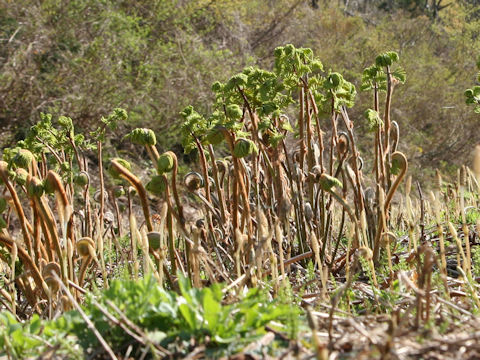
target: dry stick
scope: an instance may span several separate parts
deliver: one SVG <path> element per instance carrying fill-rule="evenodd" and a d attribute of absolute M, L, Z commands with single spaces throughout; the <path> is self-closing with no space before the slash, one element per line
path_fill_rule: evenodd
<path fill-rule="evenodd" d="M 461 213 L 462 229 L 464 234 L 465 246 L 467 264 L 465 266 L 467 274 L 471 277 L 472 276 L 471 269 L 471 254 L 469 238 L 469 230 L 466 221 L 465 207 L 465 203 L 464 192 L 465 188 L 464 184 L 460 184 L 459 194 L 460 198 L 460 207 Z"/>
<path fill-rule="evenodd" d="M 331 255 L 331 241 L 329 241 L 331 238 L 333 233 L 332 222 L 332 211 L 330 210 L 333 203 L 333 198 L 329 197 L 326 207 L 322 206 L 322 213 L 326 211 L 327 215 L 323 239 L 324 238 L 321 255 L 322 261 L 326 254 L 327 242 L 330 244 L 329 253 Z M 333 177 L 337 178 L 340 172 L 342 172 L 343 182 L 343 198 L 347 198 L 347 185 L 345 181 L 345 174 L 343 170 L 343 165 L 346 158 L 348 154 L 348 148 L 342 156 L 339 152 L 340 161 Z M 335 257 L 339 245 L 340 239 L 339 237 L 335 246 L 334 255 L 329 265 L 328 266 L 330 270 Z M 345 217 L 345 210 L 343 207 L 342 212 L 342 219 L 340 228 L 339 235 L 340 236 L 343 230 L 344 223 Z M 320 188 L 317 193 L 316 200 L 315 209 L 317 212 L 318 200 L 319 193 L 323 194 L 324 190 Z M 352 188 L 354 185 L 352 182 Z"/>
<path fill-rule="evenodd" d="M 347 278 L 345 284 L 341 286 L 331 300 L 332 305 L 329 312 L 329 323 L 328 327 L 329 343 L 329 348 L 332 349 L 333 345 L 333 317 L 335 309 L 346 290 L 350 287 L 353 280 L 353 274 L 355 273 L 359 263 L 359 259 L 357 254 L 355 254 L 353 263 L 348 274 L 347 273 Z"/>
<path fill-rule="evenodd" d="M 462 268 L 458 266 L 457 269 L 463 277 L 464 281 L 468 287 L 470 292 L 477 307 L 477 309 L 480 309 L 480 300 L 477 294 L 476 290 L 472 285 L 471 280 L 472 280 L 470 276 L 467 274 L 465 272 Z"/>
<path fill-rule="evenodd" d="M 465 272 L 467 261 L 466 256 L 463 250 L 463 247 L 461 242 L 459 238 L 458 239 L 458 234 L 455 228 L 451 222 L 448 222 L 448 226 L 451 234 L 456 243 L 458 251 L 456 252 L 461 255 L 457 257 L 458 267 L 461 267 Z M 460 257 L 461 259 L 463 261 L 460 261 Z"/>
<path fill-rule="evenodd" d="M 250 192 L 251 186 L 251 174 L 252 170 L 247 164 L 245 160 L 246 159 L 241 158 L 239 159 L 239 163 L 241 170 L 241 171 L 244 175 L 244 179 L 245 185 L 244 185 L 247 195 L 248 193 L 249 205 L 250 203 L 250 198 L 251 190 Z M 246 221 L 245 217 L 242 217 L 242 227 L 245 226 Z M 252 158 L 255 159 L 257 157 L 252 154 Z M 249 219 L 251 222 L 253 217 Z M 251 200 L 254 201 L 255 199 Z"/>
<path fill-rule="evenodd" d="M 345 216 L 346 212 L 344 208 L 342 208 L 342 212 L 341 223 L 339 228 L 339 232 L 337 238 L 337 240 L 331 259 L 332 260 L 328 263 L 327 264 L 331 273 L 333 265 L 335 263 L 335 259 L 341 240 L 343 236 L 343 232 L 345 221 Z"/>
<path fill-rule="evenodd" d="M 293 257 L 285 261 L 284 261 L 283 265 L 286 266 L 290 265 L 294 263 L 299 262 L 303 260 L 311 257 L 314 255 L 313 251 L 310 251 L 303 253 Z"/>
<path fill-rule="evenodd" d="M 211 214 L 213 216 L 221 223 L 222 220 L 221 215 L 215 207 L 210 203 L 208 201 L 198 190 L 194 190 L 196 191 L 192 191 L 192 195 L 193 194 L 199 198 L 201 202 L 205 205 L 205 209 L 207 213 Z"/>
<path fill-rule="evenodd" d="M 405 198 L 407 218 L 408 230 L 409 241 L 408 248 L 410 252 L 413 243 L 415 251 L 417 247 L 417 242 L 414 230 L 415 228 L 413 220 L 413 216 L 414 216 L 412 203 L 410 195 L 412 178 L 413 177 L 409 176 L 406 181 L 405 186 Z"/>
<path fill-rule="evenodd" d="M 81 316 L 87 325 L 88 328 L 92 331 L 99 341 L 102 346 L 110 357 L 112 360 L 117 360 L 117 358 L 113 352 L 113 351 L 99 332 L 93 323 L 85 313 L 72 295 L 67 287 L 63 284 L 61 280 L 55 272 L 52 272 L 52 274 L 56 279 L 69 299 Z"/>
<path fill-rule="evenodd" d="M 283 243 L 283 235 L 282 230 L 279 223 L 278 219 L 275 224 L 275 237 L 278 244 L 279 252 L 279 260 L 282 279 L 282 283 L 286 284 L 285 265 L 284 266 Z"/>
<path fill-rule="evenodd" d="M 430 193 L 430 198 L 433 205 L 433 210 L 435 218 L 439 240 L 440 253 L 441 265 L 441 275 L 446 294 L 449 299 L 450 295 L 448 290 L 447 273 L 447 265 L 445 251 L 444 236 L 443 231 L 443 227 L 441 223 L 440 206 L 438 200 L 435 195 L 431 190 Z"/>
<path fill-rule="evenodd" d="M 420 203 L 421 212 L 420 221 L 421 237 L 420 237 L 422 245 L 425 241 L 425 209 L 423 195 L 420 185 L 418 181 L 416 181 L 417 189 L 419 193 Z"/>
<path fill-rule="evenodd" d="M 423 293 L 418 292 L 416 302 L 417 302 L 416 325 L 417 328 L 420 323 L 420 319 L 423 319 L 428 322 L 430 310 L 430 298 L 431 276 L 432 268 L 434 261 L 434 256 L 433 251 L 429 245 L 421 245 L 416 253 L 417 263 L 417 271 L 419 275 L 418 281 L 418 285 L 422 292 Z M 422 297 L 425 297 L 426 303 L 426 317 L 422 316 L 424 312 L 423 307 Z M 421 260 L 420 256 L 423 252 L 423 264 L 421 264 Z"/>

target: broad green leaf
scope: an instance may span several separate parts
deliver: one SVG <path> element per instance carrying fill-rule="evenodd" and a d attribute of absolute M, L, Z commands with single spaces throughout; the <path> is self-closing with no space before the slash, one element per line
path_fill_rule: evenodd
<path fill-rule="evenodd" d="M 221 304 L 214 297 L 213 293 L 208 287 L 203 290 L 203 301 L 204 319 L 207 324 L 207 328 L 213 333 L 217 325 L 219 319 L 219 315 L 221 311 Z"/>

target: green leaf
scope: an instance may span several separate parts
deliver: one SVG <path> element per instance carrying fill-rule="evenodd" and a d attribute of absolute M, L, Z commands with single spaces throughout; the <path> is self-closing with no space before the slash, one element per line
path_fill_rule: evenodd
<path fill-rule="evenodd" d="M 30 320 L 29 325 L 29 329 L 30 333 L 35 334 L 40 330 L 41 326 L 42 326 L 40 317 L 36 314 L 34 314 Z"/>
<path fill-rule="evenodd" d="M 294 132 L 294 130 L 289 120 L 287 119 L 285 119 L 285 120 L 281 122 L 281 129 L 285 130 L 289 132 Z"/>
<path fill-rule="evenodd" d="M 396 79 L 401 83 L 405 83 L 406 79 L 406 73 L 404 69 L 400 67 L 399 67 L 394 71 L 392 72 L 392 76 Z"/>
<path fill-rule="evenodd" d="M 225 86 L 225 90 L 233 90 L 237 88 L 238 87 L 242 87 L 246 85 L 248 80 L 248 76 L 242 73 L 235 75 L 231 78 L 230 79 Z"/>
<path fill-rule="evenodd" d="M 378 112 L 372 109 L 367 109 L 364 114 L 367 120 L 368 124 L 368 128 L 370 132 L 373 132 L 377 130 L 379 126 L 383 126 L 383 121 L 382 121 Z"/>
<path fill-rule="evenodd" d="M 392 63 L 395 62 L 399 61 L 399 56 L 397 52 L 393 51 L 389 51 L 384 54 L 386 55 L 391 59 Z"/>
<path fill-rule="evenodd" d="M 207 328 L 213 333 L 217 326 L 217 323 L 219 319 L 219 315 L 221 311 L 221 305 L 219 301 L 215 298 L 213 293 L 208 287 L 203 290 L 203 303 L 202 303 L 204 311 L 204 318 L 207 324 Z"/>
<path fill-rule="evenodd" d="M 195 312 L 185 303 L 183 303 L 178 306 L 179 310 L 184 319 L 187 323 L 189 327 L 192 331 L 197 329 L 197 325 L 196 316 Z"/>
<path fill-rule="evenodd" d="M 325 82 L 324 87 L 329 90 L 332 89 L 338 89 L 342 87 L 344 80 L 342 75 L 338 73 L 334 72 L 334 73 L 329 74 Z"/>

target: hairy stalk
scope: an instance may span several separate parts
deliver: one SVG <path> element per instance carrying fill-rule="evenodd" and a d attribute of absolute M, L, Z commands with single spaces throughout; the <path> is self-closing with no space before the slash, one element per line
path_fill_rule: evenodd
<path fill-rule="evenodd" d="M 141 202 L 142 208 L 144 215 L 147 228 L 149 232 L 153 231 L 153 226 L 150 215 L 150 210 L 149 210 L 147 194 L 145 189 L 139 178 L 134 175 L 127 169 L 116 160 L 111 160 L 111 164 L 115 170 L 119 175 L 130 183 L 136 190 L 139 196 Z"/>
<path fill-rule="evenodd" d="M 21 227 L 23 237 L 29 253 L 33 253 L 32 248 L 32 242 L 30 236 L 31 233 L 33 233 L 33 229 L 26 218 L 20 201 L 16 191 L 10 182 L 8 178 L 8 173 L 7 168 L 8 164 L 6 162 L 0 161 L 0 176 L 5 185 L 9 191 L 13 201 Z"/>
<path fill-rule="evenodd" d="M 47 299 L 48 288 L 44 281 L 42 276 L 38 268 L 32 260 L 30 256 L 25 249 L 17 244 L 17 253 L 19 258 L 31 272 L 34 281 L 37 287 L 41 293 L 43 298 Z M 0 233 L 0 243 L 2 243 L 11 251 L 12 251 L 15 241 L 12 239 Z"/>

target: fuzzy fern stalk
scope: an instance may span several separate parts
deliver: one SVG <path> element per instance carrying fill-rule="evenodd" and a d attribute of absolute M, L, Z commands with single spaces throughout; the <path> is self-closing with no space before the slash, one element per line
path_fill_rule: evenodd
<path fill-rule="evenodd" d="M 78 278 L 78 285 L 82 288 L 85 279 L 85 275 L 88 267 L 92 260 L 95 259 L 95 261 L 98 265 L 98 261 L 95 250 L 96 245 L 93 239 L 89 237 L 83 237 L 77 241 L 76 246 L 76 252 L 80 255 L 81 259 L 81 263 Z"/>
<path fill-rule="evenodd" d="M 15 265 L 17 258 L 18 252 L 18 248 L 16 242 L 13 242 L 11 249 L 10 256 L 11 254 L 11 261 L 10 270 L 11 274 L 10 279 L 10 287 L 11 307 L 11 311 L 15 316 L 16 312 L 16 292 L 14 284 L 15 282 Z"/>
<path fill-rule="evenodd" d="M 25 265 L 30 271 L 31 275 L 38 290 L 43 298 L 46 299 L 49 290 L 47 285 L 44 281 L 39 269 L 25 249 L 17 244 L 17 256 Z M 10 238 L 0 234 L 0 243 L 4 244 L 11 252 L 14 245 L 15 241 Z"/>
<path fill-rule="evenodd" d="M 26 217 L 24 211 L 17 193 L 14 187 L 11 183 L 9 179 L 8 168 L 8 163 L 0 160 L 0 178 L 7 188 L 14 204 L 14 208 L 17 214 L 21 227 L 23 238 L 29 252 L 32 253 L 32 240 L 30 236 L 33 232 L 33 229 Z"/>
<path fill-rule="evenodd" d="M 137 228 L 137 224 L 136 219 L 134 214 L 131 210 L 129 216 L 130 239 L 131 254 L 132 266 L 132 273 L 134 278 L 138 278 L 139 272 L 139 264 L 137 260 L 137 252 L 139 241 L 140 236 Z"/>
<path fill-rule="evenodd" d="M 113 159 L 115 160 L 111 160 L 110 164 L 112 168 L 112 171 L 118 173 L 118 175 L 126 180 L 134 187 L 138 194 L 141 202 L 146 224 L 148 231 L 153 231 L 153 227 L 150 215 L 146 190 L 141 182 L 138 177 L 137 177 L 117 160 Z"/>

